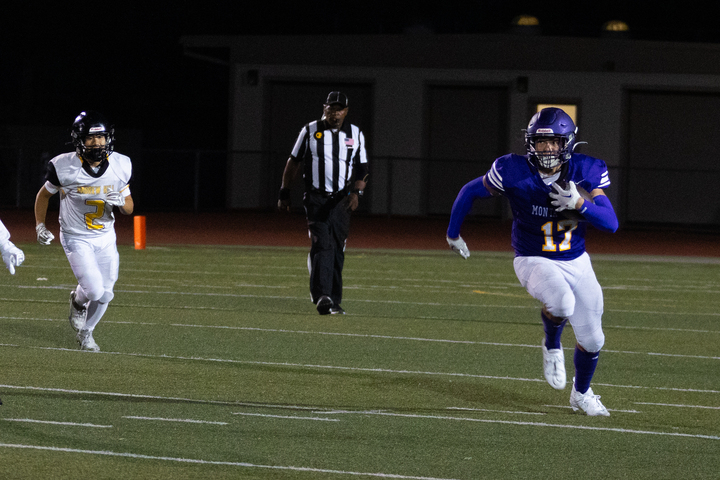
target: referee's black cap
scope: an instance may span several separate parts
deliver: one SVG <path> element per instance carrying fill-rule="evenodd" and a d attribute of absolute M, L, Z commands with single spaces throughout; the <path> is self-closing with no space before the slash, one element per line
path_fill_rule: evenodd
<path fill-rule="evenodd" d="M 325 105 L 331 105 L 338 104 L 345 108 L 348 106 L 348 97 L 344 93 L 337 91 L 329 92 Z"/>

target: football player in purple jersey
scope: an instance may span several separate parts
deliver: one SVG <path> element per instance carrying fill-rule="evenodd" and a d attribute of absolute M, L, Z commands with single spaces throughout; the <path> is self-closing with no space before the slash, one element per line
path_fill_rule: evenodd
<path fill-rule="evenodd" d="M 574 353 L 575 375 L 569 403 L 575 412 L 580 410 L 591 416 L 609 416 L 608 411 L 593 392 L 590 386 L 604 341 L 601 320 L 603 309 L 603 294 L 586 251 L 584 238 L 588 223 L 603 231 L 616 232 L 619 221 L 604 191 L 610 184 L 606 163 L 602 160 L 575 152 L 577 129 L 571 117 L 559 108 L 545 108 L 533 116 L 525 132 L 527 155 L 508 154 L 496 159 L 487 174 L 466 184 L 461 190 L 453 204 L 446 240 L 454 252 L 467 259 L 470 253 L 459 232 L 463 221 L 476 199 L 502 195 L 508 199 L 513 215 L 511 246 L 515 249 L 514 269 L 521 284 L 531 295 L 542 303 L 541 314 L 545 335 L 542 344 L 544 376 L 552 387 L 561 390 L 566 386 L 565 360 L 560 338 L 565 325 L 569 320 L 577 340 Z"/>

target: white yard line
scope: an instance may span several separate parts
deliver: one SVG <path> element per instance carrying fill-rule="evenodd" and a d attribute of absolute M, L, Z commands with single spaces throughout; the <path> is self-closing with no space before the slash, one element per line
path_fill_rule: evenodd
<path fill-rule="evenodd" d="M 168 326 L 184 328 L 199 328 L 232 330 L 305 335 L 316 335 L 346 337 L 369 338 L 392 340 L 475 345 L 499 346 L 503 347 L 540 349 L 541 345 L 529 344 L 518 344 L 495 342 L 486 342 L 467 340 L 435 339 L 431 338 L 398 336 L 371 334 L 363 334 L 339 332 L 310 331 L 251 327 L 241 327 L 217 325 L 177 324 L 173 323 Z M 699 359 L 720 360 L 719 356 L 709 356 L 648 352 L 624 351 L 608 349 L 604 349 L 602 353 L 617 353 L 635 355 L 663 356 Z M 664 330 L 681 331 L 693 333 L 720 333 L 713 331 L 652 328 L 630 327 L 616 327 L 620 328 L 640 328 L 644 330 Z M 117 321 L 108 320 L 103 323 L 138 325 L 158 325 L 158 323 L 145 322 Z M 0 316 L 0 319 L 25 320 L 54 321 L 66 322 L 65 318 L 61 320 L 15 317 L 6 317 Z M 564 348 L 570 352 L 574 348 Z M 604 328 L 616 328 L 611 326 Z"/>
<path fill-rule="evenodd" d="M 175 295 L 180 296 L 200 297 L 249 298 L 278 300 L 307 301 L 308 296 L 291 296 L 221 293 L 185 292 L 173 290 L 165 291 L 133 290 L 125 290 L 116 288 L 115 293 Z M 345 303 L 352 303 L 357 302 L 361 303 L 451 307 L 476 308 L 522 309 L 540 310 L 533 300 L 531 305 L 491 305 L 479 303 L 418 302 L 391 300 L 363 299 L 346 299 Z M 720 312 L 708 312 L 702 313 L 688 312 L 616 309 L 608 308 L 605 312 L 671 316 L 716 317 L 720 316 Z M 115 301 L 114 305 L 139 308 L 175 308 L 205 310 L 230 311 L 235 310 L 231 308 L 201 307 L 189 305 L 173 306 L 166 306 L 135 304 L 122 304 Z M 25 285 L 27 286 L 15 286 L 15 288 L 26 289 L 54 289 L 65 290 L 73 288 L 65 285 L 49 286 Z M 0 298 L 0 301 L 17 302 L 27 300 L 14 298 Z M 66 303 L 66 301 L 32 300 L 41 303 Z M 531 297 L 522 295 L 530 301 Z M 442 318 L 440 317 L 424 317 L 428 318 Z"/>
<path fill-rule="evenodd" d="M 20 419 L 4 418 L 1 420 L 7 421 L 20 422 L 31 423 L 46 424 L 68 426 L 75 426 L 97 428 L 113 428 L 113 425 L 97 425 L 89 423 L 62 422 L 58 421 L 50 421 L 31 419 Z"/>
<path fill-rule="evenodd" d="M 42 387 L 28 386 L 4 385 L 0 385 L 0 388 L 21 390 L 42 391 L 71 394 L 88 395 L 105 396 L 122 398 L 141 399 L 154 400 L 177 401 L 190 403 L 233 406 L 242 405 L 241 403 L 223 401 L 203 400 L 179 397 L 171 397 L 150 395 L 138 394 L 133 394 L 114 392 L 90 391 L 71 389 Z"/>
<path fill-rule="evenodd" d="M 239 412 L 232 412 L 233 415 L 249 416 L 270 418 L 281 419 L 302 420 L 323 421 L 334 422 L 338 422 L 338 419 L 318 417 L 294 416 L 288 416 L 274 415 L 253 413 Z M 323 411 L 318 413 L 324 413 Z"/>
<path fill-rule="evenodd" d="M 647 405 L 660 406 L 669 407 L 688 408 L 705 409 L 720 410 L 720 406 L 706 406 L 696 405 L 674 404 L 657 403 L 645 402 L 633 402 L 634 404 L 643 405 Z"/>
<path fill-rule="evenodd" d="M 405 418 L 458 421 L 467 422 L 502 424 L 524 426 L 544 427 L 586 430 L 651 435 L 693 438 L 698 438 L 712 440 L 720 440 L 720 436 L 691 434 L 687 434 L 674 432 L 662 432 L 619 428 L 578 425 L 555 424 L 535 422 L 526 422 L 502 420 L 444 416 L 432 415 L 408 414 L 396 413 L 380 411 L 355 411 L 347 410 L 345 411 L 333 411 L 336 414 L 400 417 Z"/>
<path fill-rule="evenodd" d="M 545 383 L 545 379 L 473 374 L 467 373 L 412 370 L 400 370 L 383 368 L 359 367 L 281 362 L 258 361 L 214 358 L 207 357 L 160 355 L 120 352 L 99 352 L 94 355 L 116 355 L 145 358 L 168 359 L 208 362 L 214 362 L 247 365 L 256 365 L 295 368 L 304 368 L 324 370 L 333 370 L 390 374 L 433 376 L 488 379 L 489 380 L 503 380 L 527 382 Z M 720 390 L 715 390 L 669 387 L 651 387 L 631 385 L 621 385 L 597 383 L 595 385 L 619 388 L 690 392 L 720 394 Z M 64 351 L 82 354 L 87 354 L 79 350 L 54 347 L 29 347 L 36 349 L 54 351 Z"/>
<path fill-rule="evenodd" d="M 527 415 L 546 415 L 546 413 L 540 412 L 535 412 L 513 411 L 498 410 L 484 409 L 475 408 L 453 407 L 446 407 L 446 410 L 464 411 L 473 412 L 498 413 L 514 414 Z"/>
<path fill-rule="evenodd" d="M 230 425 L 226 422 L 208 421 L 189 419 L 181 419 L 169 418 L 155 417 L 133 416 L 124 416 L 121 418 L 138 420 L 153 421 L 178 422 L 185 423 L 203 424 L 220 425 Z"/>
<path fill-rule="evenodd" d="M 517 344 L 496 342 L 486 342 L 466 340 L 432 339 L 433 338 L 413 337 L 395 336 L 371 334 L 362 334 L 339 332 L 305 331 L 301 330 L 273 329 L 254 327 L 240 327 L 186 324 L 170 324 L 170 326 L 193 328 L 211 328 L 235 330 L 258 331 L 265 332 L 310 335 L 344 336 L 349 337 L 372 338 L 395 340 L 411 341 L 477 345 L 500 346 L 516 348 L 532 348 L 536 349 L 541 348 L 541 345 Z M 604 349 L 602 353 L 618 353 L 638 355 L 673 356 L 688 358 L 720 360 L 720 357 L 646 352 L 621 351 L 617 350 Z M 575 348 L 569 347 L 564 349 L 572 352 Z M 714 332 L 704 332 L 707 333 L 716 333 Z"/>
<path fill-rule="evenodd" d="M 612 412 L 625 413 L 631 413 L 633 414 L 642 413 L 642 412 L 635 410 L 630 410 L 612 409 L 608 408 L 607 410 Z M 554 408 L 567 409 L 573 408 L 569 405 L 543 405 L 546 407 Z"/>
<path fill-rule="evenodd" d="M 237 467 L 282 470 L 317 473 L 325 473 L 341 475 L 362 476 L 385 478 L 419 480 L 455 480 L 445 478 L 421 476 L 417 476 L 382 473 L 361 472 L 305 467 L 255 464 L 244 462 L 212 461 L 208 460 L 158 456 L 154 456 L 122 452 L 118 452 L 95 450 L 90 450 L 56 447 L 35 445 L 13 444 L 0 443 L 0 448 L 10 448 L 40 450 L 67 453 L 74 453 L 105 456 L 184 463 L 210 465 L 232 466 Z"/>
<path fill-rule="evenodd" d="M 241 327 L 187 324 L 170 324 L 170 326 L 190 328 L 211 328 L 250 331 L 256 331 L 272 333 L 285 333 L 290 334 L 315 335 L 366 338 L 371 338 L 391 340 L 430 342 L 458 344 L 481 345 L 499 346 L 522 347 L 541 348 L 541 345 L 529 345 L 491 342 L 483 342 L 467 340 L 459 340 L 437 339 L 418 337 L 410 337 L 372 334 L 362 334 L 339 332 L 307 331 L 299 330 L 273 329 L 254 327 Z"/>
<path fill-rule="evenodd" d="M 11 389 L 59 392 L 86 395 L 110 396 L 123 398 L 183 401 L 200 404 L 220 404 L 230 406 L 238 406 L 243 405 L 261 408 L 266 407 L 312 410 L 316 413 L 324 415 L 368 415 L 418 419 L 442 420 L 487 423 L 537 427 L 547 427 L 571 429 L 606 431 L 624 433 L 720 440 L 720 436 L 695 434 L 686 434 L 675 432 L 667 432 L 578 425 L 553 424 L 541 422 L 527 422 L 493 419 L 485 419 L 470 417 L 455 417 L 443 415 L 427 415 L 391 412 L 384 410 L 364 410 L 326 409 L 315 407 L 301 407 L 276 405 L 251 404 L 236 402 L 226 402 L 170 397 L 112 392 L 84 391 L 67 389 L 26 386 L 0 385 L 0 388 Z M 231 412 L 235 415 L 255 416 L 262 417 L 298 420 L 338 421 L 330 418 L 316 417 L 286 416 L 238 412 Z M 122 417 L 152 420 L 180 421 L 184 420 L 144 417 Z M 449 407 L 448 410 L 456 410 L 477 411 L 474 409 L 468 409 Z M 633 410 L 612 410 L 616 412 L 639 413 Z M 554 408 L 570 408 L 566 406 L 545 405 Z M 666 406 L 665 404 L 657 404 L 634 402 L 642 404 Z M 494 411 L 498 413 L 530 413 L 528 412 L 502 412 Z M 686 406 L 690 408 L 716 408 L 714 407 L 702 407 Z M 667 406 L 683 406 L 685 405 L 673 405 L 667 404 Z"/>

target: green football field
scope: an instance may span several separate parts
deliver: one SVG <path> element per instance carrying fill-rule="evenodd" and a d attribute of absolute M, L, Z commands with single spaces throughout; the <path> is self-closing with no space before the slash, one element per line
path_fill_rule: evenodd
<path fill-rule="evenodd" d="M 94 334 L 101 353 L 80 352 L 67 319 L 69 291 L 76 285 L 61 247 L 22 244 L 27 260 L 13 278 L 3 268 L 0 283 L 0 478 L 49 478 L 462 479 L 549 478 L 707 479 L 720 476 L 720 259 L 595 255 L 592 262 L 605 294 L 605 346 L 592 386 L 612 415 L 592 418 L 574 413 L 569 405 L 570 385 L 562 392 L 552 389 L 543 378 L 539 305 L 521 288 L 512 269 L 512 254 L 474 252 L 467 262 L 449 251 L 351 250 L 346 255 L 344 316 L 319 316 L 309 300 L 306 248 L 169 246 L 137 251 L 121 245 L 121 270 L 113 301 Z M 572 374 L 573 332 L 569 325 L 563 337 L 569 378 Z"/>

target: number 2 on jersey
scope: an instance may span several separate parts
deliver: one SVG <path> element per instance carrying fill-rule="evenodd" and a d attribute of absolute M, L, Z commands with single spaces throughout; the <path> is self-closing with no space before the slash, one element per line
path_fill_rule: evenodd
<path fill-rule="evenodd" d="M 97 211 L 85 213 L 85 221 L 86 225 L 89 230 L 98 230 L 106 227 L 103 225 L 98 225 L 94 223 L 95 220 L 102 217 L 104 214 L 105 206 L 105 202 L 101 200 L 85 200 L 86 205 L 95 207 Z"/>
<path fill-rule="evenodd" d="M 547 252 L 565 251 L 571 249 L 571 243 L 572 233 L 577 227 L 577 222 L 573 220 L 564 220 L 556 222 L 551 221 L 544 224 L 541 227 L 544 233 L 544 239 L 545 241 L 542 250 Z M 557 231 L 560 232 L 565 231 L 564 238 L 559 247 L 554 243 L 553 238 L 554 224 L 557 223 Z"/>

